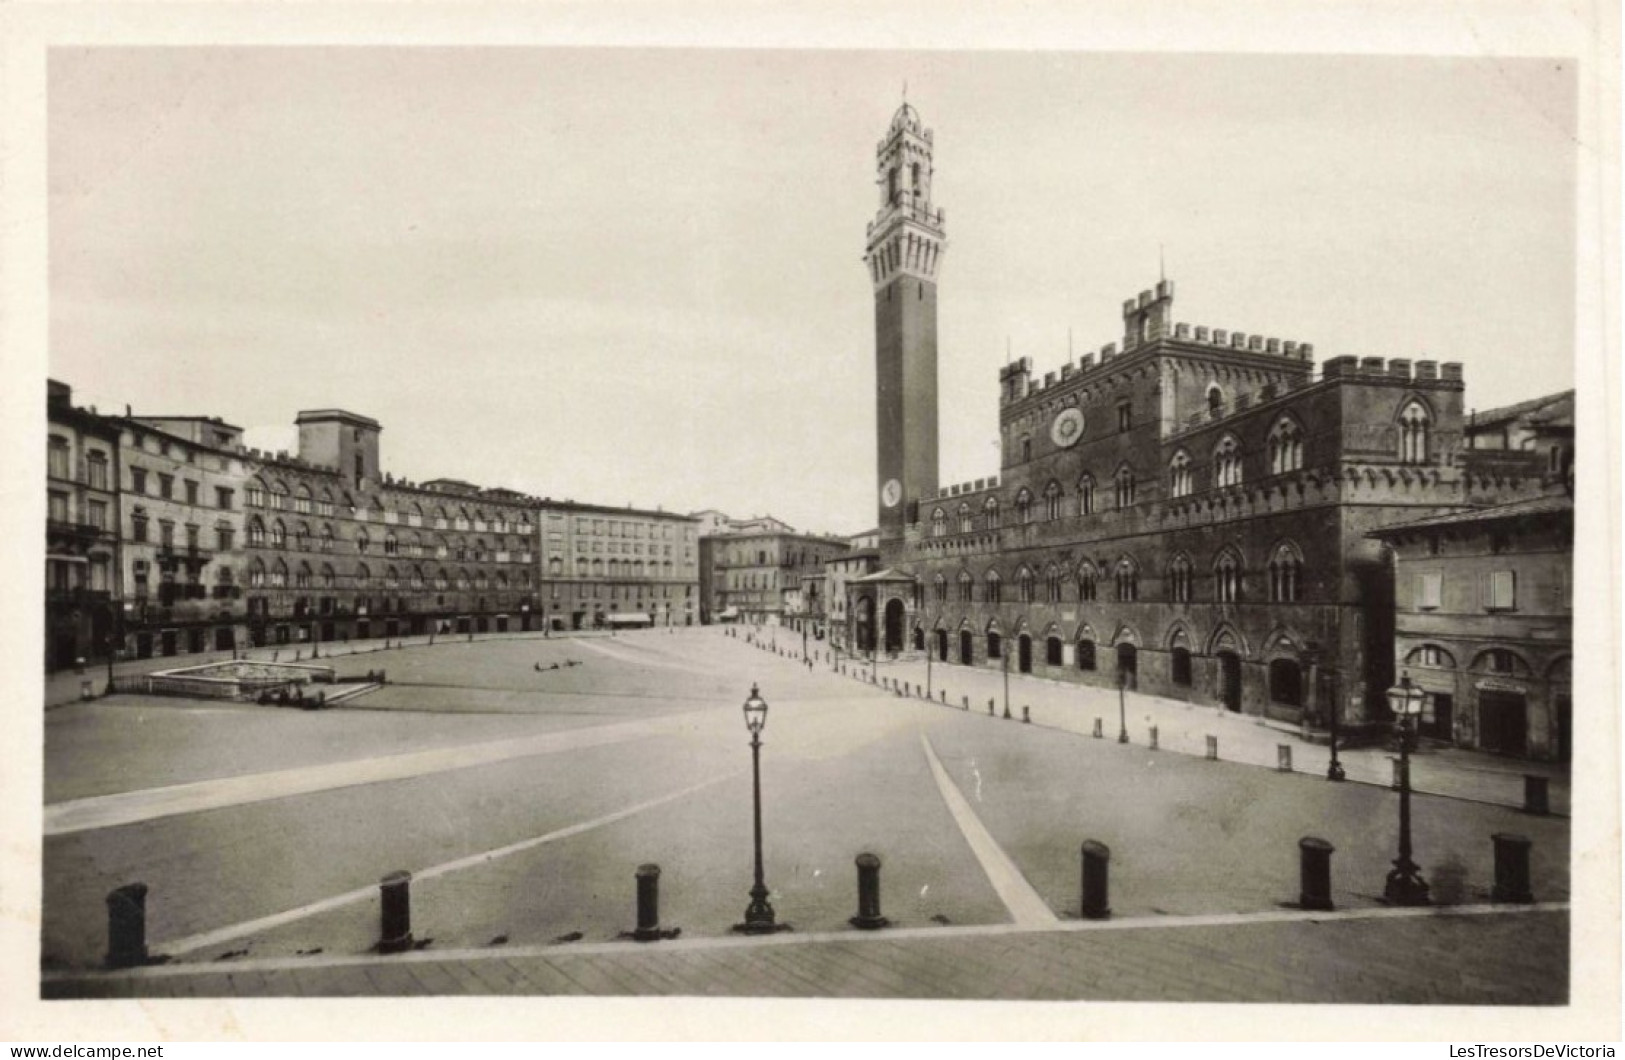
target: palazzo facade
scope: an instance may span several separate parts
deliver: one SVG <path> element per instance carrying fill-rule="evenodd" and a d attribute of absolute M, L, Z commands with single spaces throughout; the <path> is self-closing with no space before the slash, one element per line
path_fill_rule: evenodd
<path fill-rule="evenodd" d="M 1387 720 L 1385 689 L 1394 681 L 1392 551 L 1367 534 L 1375 528 L 1496 503 L 1538 487 L 1538 476 L 1478 473 L 1464 439 L 1461 364 L 1422 359 L 1338 356 L 1317 367 L 1310 343 L 1175 321 L 1173 283 L 1165 279 L 1122 304 L 1123 333 L 1112 342 L 1039 377 L 1026 357 L 1000 370 L 998 404 L 1002 456 L 998 475 L 942 488 L 937 482 L 935 282 L 946 241 L 943 213 L 930 202 L 932 134 L 905 104 L 877 149 L 881 202 L 866 254 L 875 297 L 879 430 L 877 477 L 881 571 L 847 587 L 849 638 L 859 651 L 933 652 L 941 662 L 1017 670 L 1085 684 L 1117 686 L 1285 721 L 1323 724 L 1334 709 L 1351 729 Z"/>

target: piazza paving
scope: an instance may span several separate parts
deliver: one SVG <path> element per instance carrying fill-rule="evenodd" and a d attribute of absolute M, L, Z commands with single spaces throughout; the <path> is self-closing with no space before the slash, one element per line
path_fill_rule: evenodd
<path fill-rule="evenodd" d="M 1298 839 L 1314 834 L 1333 842 L 1333 898 L 1340 912 L 1382 911 L 1381 886 L 1395 847 L 1397 795 L 1388 790 L 1094 738 L 1086 734 L 901 695 L 819 658 L 808 668 L 790 638 L 769 649 L 713 628 L 557 638 L 459 640 L 323 659 L 342 675 L 388 670 L 383 689 L 321 712 L 117 695 L 47 713 L 44 968 L 58 976 L 98 968 L 107 949 L 105 895 L 120 884 L 146 882 L 150 949 L 187 963 L 363 958 L 378 940 L 378 878 L 397 868 L 412 871 L 412 924 L 426 952 L 609 945 L 635 925 L 634 870 L 645 862 L 660 865 L 660 924 L 689 940 L 727 939 L 748 903 L 752 864 L 750 751 L 740 708 L 754 682 L 771 706 L 762 753 L 764 868 L 777 916 L 801 935 L 853 932 L 856 854 L 881 856 L 883 912 L 902 933 L 1066 925 L 1079 919 L 1080 843 L 1092 839 L 1109 845 L 1113 916 L 1151 923 L 1161 918 L 1280 915 L 1298 900 Z M 1491 834 L 1514 831 L 1533 840 L 1532 888 L 1542 904 L 1568 900 L 1569 822 L 1470 799 L 1414 797 L 1416 855 L 1442 904 L 1487 904 L 1493 879 Z M 1547 955 L 1566 953 L 1566 917 L 1522 917 L 1522 930 L 1549 932 Z"/>

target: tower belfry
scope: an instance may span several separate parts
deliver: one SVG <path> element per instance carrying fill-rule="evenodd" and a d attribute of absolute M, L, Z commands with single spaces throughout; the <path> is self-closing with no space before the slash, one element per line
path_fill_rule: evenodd
<path fill-rule="evenodd" d="M 902 540 L 905 525 L 916 520 L 920 499 L 934 495 L 938 487 L 937 342 L 936 300 L 938 268 L 946 245 L 943 210 L 932 205 L 933 133 L 924 127 L 916 110 L 904 101 L 877 147 L 877 182 L 880 202 L 876 218 L 868 225 L 865 261 L 870 271 L 875 300 L 877 390 L 877 481 L 881 543 Z"/>

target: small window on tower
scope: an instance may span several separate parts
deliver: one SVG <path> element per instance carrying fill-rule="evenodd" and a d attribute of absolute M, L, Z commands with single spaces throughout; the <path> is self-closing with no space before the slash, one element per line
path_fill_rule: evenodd
<path fill-rule="evenodd" d="M 898 188 L 898 171 L 894 168 L 888 170 L 887 181 L 887 200 L 888 204 L 896 202 Z"/>
<path fill-rule="evenodd" d="M 921 190 L 920 173 L 920 167 L 918 163 L 914 163 L 911 168 L 912 190 L 917 194 Z"/>

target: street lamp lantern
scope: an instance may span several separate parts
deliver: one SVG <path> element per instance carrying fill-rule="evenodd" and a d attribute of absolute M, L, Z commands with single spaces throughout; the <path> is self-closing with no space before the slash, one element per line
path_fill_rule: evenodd
<path fill-rule="evenodd" d="M 769 705 L 760 697 L 757 685 L 753 683 L 750 695 L 743 705 L 743 712 L 748 731 L 755 737 L 761 732 L 765 725 Z"/>
<path fill-rule="evenodd" d="M 1400 827 L 1398 857 L 1393 861 L 1394 868 L 1388 873 L 1384 895 L 1389 904 L 1407 906 L 1429 905 L 1429 887 L 1420 874 L 1420 867 L 1412 860 L 1409 759 L 1412 719 L 1420 715 L 1426 694 L 1411 682 L 1407 672 L 1398 684 L 1387 691 L 1389 706 L 1396 719 L 1396 725 L 1400 746 Z"/>
<path fill-rule="evenodd" d="M 745 913 L 744 922 L 734 926 L 735 931 L 750 934 L 762 934 L 782 930 L 783 926 L 776 924 L 774 910 L 767 900 L 769 892 L 765 885 L 763 864 L 761 810 L 760 761 L 760 734 L 765 726 L 768 709 L 768 703 L 760 697 L 758 687 L 753 683 L 750 695 L 743 705 L 743 712 L 747 728 L 751 735 L 753 786 L 754 883 L 750 892 L 751 901 Z"/>
<path fill-rule="evenodd" d="M 1424 690 L 1412 683 L 1407 673 L 1402 676 L 1401 683 L 1389 689 L 1386 693 L 1391 711 L 1397 717 L 1407 722 L 1410 718 L 1420 715 L 1425 697 Z"/>

